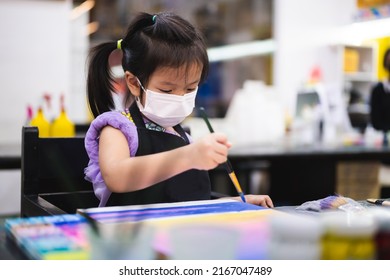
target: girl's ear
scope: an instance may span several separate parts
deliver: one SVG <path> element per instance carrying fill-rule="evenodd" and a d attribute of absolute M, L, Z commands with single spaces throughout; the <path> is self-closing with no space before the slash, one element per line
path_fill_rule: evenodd
<path fill-rule="evenodd" d="M 138 97 L 140 96 L 140 86 L 138 81 L 135 75 L 128 71 L 125 71 L 125 78 L 126 84 L 128 88 L 133 96 Z"/>

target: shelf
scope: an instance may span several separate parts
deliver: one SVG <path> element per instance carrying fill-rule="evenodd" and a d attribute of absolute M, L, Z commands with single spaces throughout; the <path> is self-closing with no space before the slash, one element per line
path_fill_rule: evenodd
<path fill-rule="evenodd" d="M 367 73 L 368 72 L 356 72 L 352 73 L 344 73 L 344 79 L 345 81 L 356 82 L 375 82 L 376 80 L 376 79 L 375 75 L 371 72 Z"/>
<path fill-rule="evenodd" d="M 347 83 L 351 84 L 347 87 L 352 87 L 347 91 L 355 90 L 363 95 L 362 98 L 366 100 L 368 99 L 371 89 L 373 83 L 377 81 L 377 47 L 375 44 L 365 45 L 355 45 L 348 44 L 344 45 L 339 45 L 338 52 L 339 66 L 338 70 L 341 78 L 341 83 L 340 85 L 344 91 Z M 345 93 L 347 94 L 349 99 L 349 93 Z"/>

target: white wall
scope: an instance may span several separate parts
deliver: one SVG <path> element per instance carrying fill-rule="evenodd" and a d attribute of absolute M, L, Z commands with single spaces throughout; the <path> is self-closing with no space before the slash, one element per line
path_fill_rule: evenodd
<path fill-rule="evenodd" d="M 86 76 L 87 78 L 86 65 L 89 48 L 89 36 L 87 33 L 87 25 L 89 22 L 89 13 L 83 13 L 78 17 L 71 20 L 70 25 L 70 78 L 69 82 L 70 88 L 70 93 L 67 102 L 67 111 L 69 116 L 73 122 L 82 124 L 88 122 L 89 118 L 86 94 Z"/>
<path fill-rule="evenodd" d="M 277 50 L 274 56 L 274 83 L 278 92 L 282 94 L 286 107 L 293 111 L 297 91 L 308 79 L 311 68 L 318 65 L 323 71 L 323 79 L 324 83 L 331 84 L 339 80 L 337 76 L 337 57 L 327 45 L 331 43 L 332 31 L 336 32 L 338 28 L 346 25 L 352 23 L 354 14 L 356 10 L 356 0 L 274 0 L 274 35 L 277 45 Z"/>
<path fill-rule="evenodd" d="M 0 143 L 21 143 L 21 128 L 25 121 L 27 104 L 33 105 L 34 109 L 38 106 L 40 98 L 44 92 L 49 92 L 55 95 L 54 104 L 56 110 L 59 94 L 64 93 L 67 101 L 70 90 L 70 25 L 69 16 L 73 1 L 52 1 L 2 0 L 0 4 L 0 82 L 1 86 L 0 97 L 0 124 L 1 130 Z"/>
<path fill-rule="evenodd" d="M 0 0 L 0 126 L 0 145 L 4 143 L 21 143 L 21 130 L 26 118 L 26 105 L 31 104 L 36 110 L 43 92 L 51 92 L 54 96 L 54 116 L 59 110 L 59 95 L 64 92 L 70 118 L 77 123 L 87 121 L 85 94 L 85 60 L 89 43 L 85 31 L 85 25 L 88 21 L 87 13 L 73 21 L 69 20 L 72 4 L 70 0 L 57 1 L 13 0 Z M 21 170 L 1 170 L 0 175 L 0 215 L 15 214 L 20 213 L 20 190 Z"/>

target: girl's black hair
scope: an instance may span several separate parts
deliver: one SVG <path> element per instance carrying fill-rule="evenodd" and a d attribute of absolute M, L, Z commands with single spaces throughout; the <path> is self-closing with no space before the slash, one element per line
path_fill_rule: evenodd
<path fill-rule="evenodd" d="M 208 73 L 209 64 L 206 47 L 201 33 L 196 29 L 187 21 L 177 15 L 170 13 L 160 13 L 153 15 L 146 13 L 140 13 L 130 24 L 126 34 L 121 43 L 121 48 L 123 53 L 122 66 L 124 71 L 128 71 L 137 76 L 143 86 L 147 84 L 152 73 L 159 67 L 169 67 L 174 68 L 183 67 L 189 67 L 195 63 L 202 67 L 200 83 L 204 81 Z M 111 72 L 109 64 L 109 57 L 112 51 L 117 50 L 117 42 L 103 43 L 92 48 L 89 59 L 89 65 L 87 83 L 87 92 L 89 105 L 94 117 L 99 115 L 114 108 L 114 104 L 112 96 L 114 79 Z"/>

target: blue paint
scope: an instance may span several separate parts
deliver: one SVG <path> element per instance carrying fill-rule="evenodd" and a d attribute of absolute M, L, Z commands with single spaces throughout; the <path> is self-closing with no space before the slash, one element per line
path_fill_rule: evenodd
<path fill-rule="evenodd" d="M 224 203 L 197 205 L 179 206 L 155 208 L 135 209 L 127 209 L 111 211 L 106 207 L 107 211 L 95 213 L 86 211 L 87 214 L 92 218 L 98 221 L 103 222 L 108 220 L 117 222 L 132 221 L 141 221 L 147 219 L 161 218 L 205 214 L 226 213 L 233 212 L 250 211 L 263 210 L 268 208 L 251 204 L 234 202 L 226 202 Z"/>

